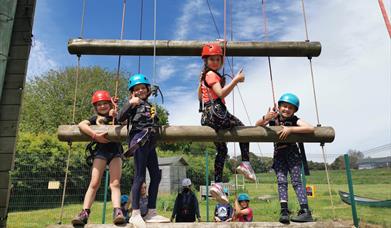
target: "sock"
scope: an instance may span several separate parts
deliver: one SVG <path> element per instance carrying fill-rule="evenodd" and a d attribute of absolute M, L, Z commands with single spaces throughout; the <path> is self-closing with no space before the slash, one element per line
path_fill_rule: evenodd
<path fill-rule="evenodd" d="M 82 209 L 86 211 L 88 215 L 89 215 L 91 211 L 89 210 L 91 209 Z"/>

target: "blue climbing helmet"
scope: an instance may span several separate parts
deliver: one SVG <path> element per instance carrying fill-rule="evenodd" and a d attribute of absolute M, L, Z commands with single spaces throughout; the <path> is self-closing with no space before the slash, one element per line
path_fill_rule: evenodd
<path fill-rule="evenodd" d="M 133 87 L 139 84 L 145 84 L 146 86 L 150 86 L 150 85 L 149 81 L 145 75 L 141 74 L 134 74 L 129 78 L 128 85 L 128 90 L 131 91 Z"/>
<path fill-rule="evenodd" d="M 291 93 L 286 93 L 282 95 L 278 101 L 278 106 L 282 102 L 288 103 L 296 107 L 296 112 L 299 108 L 300 104 L 299 98 L 295 95 Z"/>
<path fill-rule="evenodd" d="M 128 202 L 128 196 L 126 195 L 121 195 L 121 204 L 124 204 Z"/>
<path fill-rule="evenodd" d="M 223 190 L 223 192 L 227 195 L 229 195 L 229 191 L 228 188 L 225 187 Z"/>
<path fill-rule="evenodd" d="M 238 197 L 238 202 L 245 201 L 250 201 L 249 195 L 245 193 L 240 193 Z"/>

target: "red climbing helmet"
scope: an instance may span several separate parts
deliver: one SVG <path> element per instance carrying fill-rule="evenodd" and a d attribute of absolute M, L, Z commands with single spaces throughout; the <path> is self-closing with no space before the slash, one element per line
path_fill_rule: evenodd
<path fill-rule="evenodd" d="M 104 90 L 99 90 L 95 91 L 92 97 L 92 99 L 91 103 L 94 104 L 100 101 L 106 101 L 111 102 L 111 97 L 109 92 Z"/>
<path fill-rule="evenodd" d="M 223 56 L 223 52 L 221 46 L 217 43 L 208 43 L 203 45 L 202 54 L 202 58 L 205 58 L 209 56 L 218 55 Z"/>

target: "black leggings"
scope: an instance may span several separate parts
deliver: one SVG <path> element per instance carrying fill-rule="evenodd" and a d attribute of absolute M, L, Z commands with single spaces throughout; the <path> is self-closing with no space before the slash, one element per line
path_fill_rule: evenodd
<path fill-rule="evenodd" d="M 230 129 L 236 126 L 245 126 L 238 118 L 226 111 L 223 119 L 213 114 L 211 106 L 206 106 L 205 110 L 202 115 L 201 125 L 206 126 L 212 127 L 216 131 L 224 129 Z M 217 152 L 214 165 L 215 171 L 215 182 L 222 182 L 223 172 L 225 160 L 228 152 L 227 144 L 224 142 L 214 142 Z M 239 143 L 241 154 L 242 161 L 249 161 L 249 143 L 248 142 L 244 143 Z"/>
<path fill-rule="evenodd" d="M 140 193 L 141 187 L 144 181 L 146 176 L 146 169 L 148 168 L 149 173 L 150 177 L 150 184 L 148 190 L 148 209 L 156 209 L 156 204 L 158 192 L 159 185 L 161 178 L 161 170 L 159 170 L 157 153 L 156 152 L 156 141 L 155 137 L 150 137 L 150 139 L 141 147 L 135 151 L 134 156 L 134 163 L 135 175 L 132 187 L 132 209 L 141 209 L 139 204 L 140 200 Z M 134 134 L 131 140 L 131 145 L 136 142 L 136 140 L 143 136 L 146 133 L 142 131 Z"/>

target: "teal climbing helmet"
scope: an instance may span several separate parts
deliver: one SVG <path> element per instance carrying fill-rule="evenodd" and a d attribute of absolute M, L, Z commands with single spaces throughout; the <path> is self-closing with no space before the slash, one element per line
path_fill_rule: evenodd
<path fill-rule="evenodd" d="M 149 81 L 145 75 L 141 74 L 134 74 L 136 75 L 132 75 L 129 79 L 128 84 L 128 90 L 132 90 L 133 87 L 139 84 L 144 84 L 148 86 L 150 86 L 150 85 Z"/>
<path fill-rule="evenodd" d="M 296 107 L 296 112 L 299 108 L 300 104 L 299 98 L 295 95 L 291 93 L 286 93 L 282 95 L 278 101 L 279 106 L 281 102 L 289 103 L 290 104 Z"/>
<path fill-rule="evenodd" d="M 224 193 L 228 195 L 229 193 L 228 187 L 227 189 L 226 186 L 223 190 Z"/>
<path fill-rule="evenodd" d="M 242 194 L 239 194 L 238 198 L 238 202 L 245 201 L 250 201 L 249 195 L 245 193 L 240 193 Z"/>

